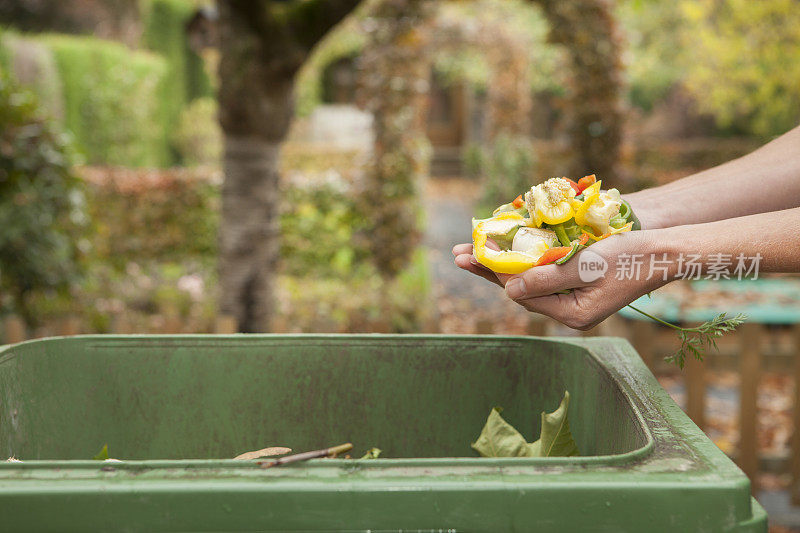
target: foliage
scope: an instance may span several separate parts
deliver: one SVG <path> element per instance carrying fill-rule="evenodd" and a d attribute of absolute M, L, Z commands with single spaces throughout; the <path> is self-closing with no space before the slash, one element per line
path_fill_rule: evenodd
<path fill-rule="evenodd" d="M 0 289 L 12 298 L 11 305 L 30 323 L 34 318 L 29 308 L 29 297 L 34 290 L 64 290 L 79 273 L 76 237 L 84 216 L 81 210 L 83 199 L 81 186 L 71 172 L 70 150 L 66 137 L 58 132 L 40 116 L 36 100 L 32 93 L 21 89 L 0 72 L 0 229 Z"/>
<path fill-rule="evenodd" d="M 454 20 L 468 27 L 475 27 L 478 20 L 478 35 L 471 46 L 459 46 L 457 50 L 446 47 L 435 52 L 434 66 L 443 79 L 448 81 L 465 80 L 479 89 L 487 89 L 494 80 L 491 74 L 493 61 L 488 61 L 486 57 L 487 48 L 479 43 L 485 37 L 496 40 L 496 30 L 504 31 L 508 41 L 523 45 L 524 60 L 528 63 L 528 80 L 532 91 L 544 91 L 561 92 L 566 81 L 562 75 L 563 51 L 546 42 L 548 27 L 547 21 L 540 10 L 536 9 L 532 2 L 524 0 L 475 0 L 468 2 L 444 2 L 439 8 L 439 18 Z M 493 35 L 479 35 L 491 31 Z"/>
<path fill-rule="evenodd" d="M 626 63 L 626 73 L 629 84 L 628 90 L 630 99 L 633 104 L 647 111 L 651 110 L 655 104 L 666 96 L 669 90 L 683 78 L 685 70 L 680 57 L 680 46 L 675 45 L 681 40 L 685 21 L 679 3 L 654 1 L 629 0 L 617 3 L 617 14 L 624 28 L 628 43 Z"/>
<path fill-rule="evenodd" d="M 616 21 L 610 3 L 604 0 L 582 0 L 578 2 L 567 2 L 556 0 L 535 0 L 541 7 L 549 23 L 549 42 L 563 46 L 568 59 L 570 72 L 567 87 L 567 100 L 564 106 L 568 116 L 567 130 L 574 159 L 567 173 L 574 175 L 593 173 L 603 176 L 615 175 L 619 157 L 622 132 L 622 110 L 620 102 L 622 83 L 621 43 Z"/>
<path fill-rule="evenodd" d="M 382 276 L 390 278 L 402 270 L 419 241 L 418 219 L 420 210 L 417 189 L 422 178 L 427 174 L 430 148 L 425 135 L 424 104 L 430 72 L 430 65 L 424 60 L 431 35 L 421 24 L 429 18 L 430 3 L 420 0 L 400 0 L 393 2 L 379 3 L 369 20 L 365 24 L 369 42 L 362 56 L 363 77 L 361 86 L 363 101 L 373 114 L 376 135 L 373 158 L 365 180 L 364 201 L 370 208 L 372 226 L 368 234 L 371 258 Z"/>
<path fill-rule="evenodd" d="M 159 89 L 160 108 L 158 117 L 163 125 L 164 142 L 168 144 L 173 140 L 170 136 L 171 131 L 179 121 L 182 111 L 187 104 L 196 98 L 209 96 L 213 94 L 210 80 L 206 72 L 202 59 L 189 46 L 185 28 L 187 22 L 195 12 L 197 3 L 186 0 L 148 0 L 143 42 L 146 48 L 159 54 L 165 59 L 167 68 Z"/>
<path fill-rule="evenodd" d="M 569 392 L 565 391 L 564 397 L 557 410 L 548 414 L 542 411 L 541 418 L 541 430 L 540 437 L 536 442 L 528 443 L 522 435 L 502 418 L 499 408 L 493 408 L 478 439 L 472 446 L 482 457 L 566 457 L 579 455 L 579 451 L 570 431 L 568 417 L 568 412 L 570 397 Z"/>
<path fill-rule="evenodd" d="M 369 263 L 360 266 L 347 276 L 339 277 L 295 276 L 281 276 L 278 281 L 278 331 L 299 332 L 368 332 L 375 331 L 405 333 L 420 332 L 431 319 L 430 284 L 427 255 L 424 250 L 419 249 L 414 252 L 408 265 L 393 280 L 385 281 Z"/>
<path fill-rule="evenodd" d="M 20 36 L 14 32 L 6 31 L 0 31 L 0 66 L 4 68 L 15 77 L 17 82 L 35 93 L 42 111 L 50 117 L 59 119 L 63 118 L 63 98 L 58 70 L 52 52 L 43 44 Z"/>
<path fill-rule="evenodd" d="M 89 37 L 46 35 L 36 39 L 47 45 L 54 53 L 63 89 L 64 105 L 64 126 L 74 135 L 77 147 L 89 163 L 135 166 L 158 166 L 168 163 L 169 159 L 159 119 L 159 86 L 165 73 L 165 64 L 160 58 L 145 52 L 131 51 L 122 45 Z"/>
<path fill-rule="evenodd" d="M 741 313 L 729 318 L 726 313 L 721 313 L 714 318 L 695 327 L 681 327 L 662 320 L 630 304 L 627 307 L 663 325 L 678 331 L 681 345 L 677 352 L 665 358 L 665 361 L 676 364 L 680 369 L 684 369 L 685 361 L 687 356 L 693 357 L 699 361 L 703 361 L 706 350 L 712 349 L 717 350 L 716 339 L 729 332 L 733 331 L 747 320 L 747 315 Z"/>
<path fill-rule="evenodd" d="M 780 134 L 797 125 L 800 120 L 800 94 L 797 89 L 800 78 L 800 11 L 795 0 L 764 0 L 756 2 L 745 0 L 695 0 L 681 3 L 683 13 L 691 24 L 687 29 L 684 50 L 691 57 L 684 58 L 688 69 L 686 84 L 697 100 L 701 110 L 712 113 L 722 125 L 764 137 Z"/>
<path fill-rule="evenodd" d="M 281 244 L 281 255 L 286 273 L 297 276 L 331 277 L 338 278 L 349 276 L 369 259 L 369 252 L 364 234 L 369 230 L 369 219 L 357 200 L 334 184 L 312 188 L 289 187 L 284 190 L 283 199 L 284 210 L 281 216 L 282 239 Z"/>
<path fill-rule="evenodd" d="M 221 162 L 223 141 L 222 133 L 217 120 L 217 114 L 218 108 L 216 100 L 210 97 L 197 98 L 182 111 L 176 128 L 173 134 L 173 142 L 183 164 L 189 166 L 203 165 L 219 167 Z"/>
<path fill-rule="evenodd" d="M 217 240 L 219 192 L 217 185 L 206 174 L 180 170 L 140 171 L 120 169 L 88 169 L 82 169 L 82 175 L 90 184 L 88 191 L 88 211 L 93 224 L 92 241 L 95 255 L 118 269 L 123 269 L 131 262 L 154 260 L 165 262 L 189 259 L 212 260 L 217 252 Z"/>
<path fill-rule="evenodd" d="M 503 204 L 529 189 L 533 181 L 536 164 L 536 156 L 529 139 L 521 136 L 510 136 L 502 133 L 487 147 L 471 147 L 465 160 L 469 172 L 482 178 L 483 186 L 483 194 L 478 211 L 478 218 L 484 218 L 483 213 L 488 217 L 495 206 Z"/>
<path fill-rule="evenodd" d="M 366 37 L 363 32 L 358 31 L 354 18 L 349 18 L 341 25 L 333 30 L 319 43 L 303 66 L 297 76 L 295 84 L 296 112 L 300 117 L 310 115 L 314 108 L 322 102 L 323 92 L 323 75 L 326 68 L 338 60 L 356 55 L 362 50 L 366 42 Z"/>

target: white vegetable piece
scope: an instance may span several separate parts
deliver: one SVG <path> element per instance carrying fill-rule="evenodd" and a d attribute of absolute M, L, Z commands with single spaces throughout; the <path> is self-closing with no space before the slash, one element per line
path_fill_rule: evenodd
<path fill-rule="evenodd" d="M 588 209 L 586 215 L 586 221 L 601 234 L 607 234 L 611 229 L 609 223 L 610 219 L 619 214 L 622 201 L 618 189 L 611 189 L 607 192 L 600 193 L 598 198 Z"/>
<path fill-rule="evenodd" d="M 553 246 L 557 239 L 555 232 L 543 229 L 527 227 L 521 227 L 516 233 L 512 242 L 512 250 L 530 254 L 539 257 L 548 249 Z"/>

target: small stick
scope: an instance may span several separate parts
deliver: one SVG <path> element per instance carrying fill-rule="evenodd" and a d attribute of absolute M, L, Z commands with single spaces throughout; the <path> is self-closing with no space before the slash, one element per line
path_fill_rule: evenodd
<path fill-rule="evenodd" d="M 328 457 L 334 457 L 340 454 L 351 450 L 354 446 L 350 443 L 347 443 L 328 448 L 291 455 L 282 457 L 274 461 L 266 462 L 256 462 L 262 468 L 269 468 L 275 466 L 317 458 Z"/>

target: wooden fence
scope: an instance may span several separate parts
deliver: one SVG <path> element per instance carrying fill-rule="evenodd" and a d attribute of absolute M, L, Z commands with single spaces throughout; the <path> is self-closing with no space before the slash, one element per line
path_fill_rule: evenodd
<path fill-rule="evenodd" d="M 800 506 L 800 326 L 768 330 L 764 325 L 748 323 L 742 326 L 739 331 L 724 338 L 719 344 L 719 353 L 709 355 L 704 363 L 689 359 L 683 372 L 686 394 L 686 412 L 701 429 L 706 428 L 707 374 L 709 367 L 738 368 L 740 380 L 739 409 L 739 446 L 733 458 L 751 480 L 754 493 L 758 488 L 758 474 L 761 469 L 757 441 L 757 397 L 759 381 L 765 368 L 791 373 L 794 381 L 793 432 L 790 455 L 779 460 L 791 474 L 791 490 L 793 503 Z M 628 321 L 614 317 L 583 336 L 604 335 L 620 336 L 629 339 L 653 373 L 674 372 L 674 368 L 663 363 L 663 357 L 677 348 L 677 337 L 673 331 L 648 322 Z M 23 341 L 29 338 L 25 325 L 19 318 L 13 316 L 5 318 L 2 329 L 3 343 L 9 344 Z M 141 333 L 182 333 L 186 330 L 179 316 L 171 314 L 154 319 L 155 329 Z M 74 335 L 87 331 L 77 319 L 65 318 L 43 330 L 49 335 Z M 531 315 L 527 334 L 545 337 L 555 327 L 552 321 Z M 232 317 L 220 316 L 215 321 L 214 332 L 223 334 L 236 333 L 236 323 Z M 495 322 L 484 320 L 476 323 L 476 334 L 494 334 Z M 113 323 L 113 333 L 132 333 L 130 325 L 122 318 Z"/>

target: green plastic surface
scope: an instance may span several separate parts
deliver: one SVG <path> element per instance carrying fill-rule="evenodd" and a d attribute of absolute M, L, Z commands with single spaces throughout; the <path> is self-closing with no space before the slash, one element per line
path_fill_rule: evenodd
<path fill-rule="evenodd" d="M 636 300 L 633 305 L 648 313 L 670 322 L 705 322 L 725 311 L 729 317 L 741 312 L 747 314 L 749 322 L 766 324 L 787 325 L 800 323 L 800 280 L 784 278 L 780 279 L 736 280 L 700 280 L 691 282 L 692 289 L 702 297 L 704 292 L 709 294 L 705 299 L 713 305 L 684 308 L 677 295 L 655 291 L 651 297 L 644 296 Z M 724 308 L 714 306 L 715 296 L 720 294 L 733 296 L 741 295 L 739 306 L 725 304 Z M 618 312 L 626 318 L 638 320 L 650 320 L 639 313 L 625 307 Z"/>
<path fill-rule="evenodd" d="M 627 342 L 619 339 L 543 339 L 531 337 L 242 335 L 238 336 L 90 336 L 39 340 L 6 347 L 0 353 L 0 453 L 22 459 L 23 463 L 0 463 L 0 530 L 17 531 L 440 531 L 766 531 L 766 515 L 750 495 L 749 480 L 686 416 L 659 385 Z M 566 388 L 571 392 L 570 426 L 583 457 L 482 459 L 470 449 L 492 407 L 503 406 L 503 416 L 529 438 L 538 435 L 539 413 L 556 408 Z M 255 462 L 226 460 L 242 452 L 270 446 L 288 446 L 299 452 L 351 441 L 356 457 L 372 446 L 382 448 L 384 460 L 321 459 L 263 470 Z M 118 463 L 88 461 L 105 444 Z"/>

